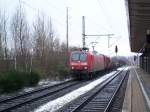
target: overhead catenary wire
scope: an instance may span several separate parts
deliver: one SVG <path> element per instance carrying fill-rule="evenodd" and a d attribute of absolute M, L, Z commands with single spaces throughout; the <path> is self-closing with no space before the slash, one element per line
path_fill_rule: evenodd
<path fill-rule="evenodd" d="M 29 4 L 25 1 L 21 0 L 23 4 L 27 5 L 26 6 L 39 13 L 44 13 L 44 12 L 32 6 L 30 5 L 32 4 Z M 94 23 L 95 22 L 95 26 L 98 28 L 97 23 L 98 22 L 96 22 L 93 20 L 91 21 L 91 19 L 89 20 L 92 22 Z M 58 8 L 53 5 L 52 7 L 56 9 L 58 10 L 56 11 L 61 12 L 63 11 L 58 11 L 60 9 Z M 62 22 L 59 21 L 52 17 L 51 18 L 55 20 L 53 21 L 56 21 L 60 23 L 62 26 Z M 103 30 L 107 30 L 107 31 L 109 30 L 105 28 L 107 27 L 105 27 L 101 25 L 99 25 L 105 29 Z M 97 41 L 99 37 L 98 37 L 94 40 Z M 46 0 L 48 4 L 49 3 L 51 3 L 47 0 Z M 63 25 L 65 26 L 65 22 Z M 100 24 L 99 22 L 98 24 Z"/>
<path fill-rule="evenodd" d="M 97 26 L 95 27 L 100 28 L 100 27 L 96 25 L 100 25 L 102 28 L 102 29 L 108 31 L 106 32 L 110 32 L 108 28 L 97 22 L 96 22 L 90 18 L 89 17 L 85 19 L 90 20 L 90 22 L 91 22 Z M 58 8 L 53 5 L 54 8 L 58 10 L 60 9 Z M 46 0 L 46 1 L 50 3 L 49 0 Z"/>
<path fill-rule="evenodd" d="M 97 37 L 95 41 L 92 42 L 96 42 L 97 39 L 98 41 L 99 36 L 107 36 L 109 37 L 115 34 L 93 34 L 89 35 L 91 34 L 87 34 L 83 33 L 86 31 L 84 31 L 85 29 L 85 24 L 84 26 L 85 22 L 83 25 L 83 30 L 84 28 L 82 36 L 83 35 L 84 36 L 83 39 L 86 39 L 84 38 L 90 36 L 95 37 L 96 36 Z M 83 40 L 83 46 L 85 46 L 85 40 Z M 87 45 L 88 47 L 91 43 L 91 42 Z M 84 17 L 84 16 L 83 15 L 83 17 Z"/>
<path fill-rule="evenodd" d="M 94 42 L 96 42 L 99 38 L 100 37 L 97 37 Z M 107 29 L 105 28 L 107 27 L 103 27 L 105 30 L 110 31 L 110 28 L 109 30 Z M 107 18 L 105 14 L 103 14 L 106 18 Z M 99 4 L 100 5 L 101 5 L 99 1 L 98 0 Z M 91 43 L 88 44 L 88 45 L 89 46 Z M 102 7 L 101 7 L 102 9 L 104 8 Z M 93 36 L 97 36 L 95 35 L 93 35 Z M 88 36 L 87 34 L 86 36 Z M 107 21 L 107 23 L 108 23 L 108 22 Z M 97 24 L 97 23 L 96 22 L 96 24 Z M 111 26 L 111 25 L 110 24 L 110 26 Z M 92 35 L 91 35 L 91 36 L 92 36 Z"/>
<path fill-rule="evenodd" d="M 59 8 L 55 6 L 51 3 L 50 4 L 49 0 L 48 0 L 44 1 L 44 2 L 48 1 L 47 2 L 48 4 L 46 5 L 49 5 L 53 8 L 57 10 L 57 13 L 58 11 L 60 15 L 61 14 L 64 18 L 66 17 L 62 14 L 65 13 Z"/>
<path fill-rule="evenodd" d="M 108 18 L 110 18 L 110 15 L 107 14 L 109 14 L 108 11 L 107 11 L 104 9 L 102 1 L 104 0 L 97 0 L 98 3 L 100 8 L 101 8 L 102 11 L 104 16 L 105 16 L 105 17 L 107 21 L 108 26 L 109 25 L 109 29 L 110 27 L 113 31 L 112 24 L 110 22 L 109 20 L 108 22 Z M 112 46 L 116 45 L 117 42 L 118 44 L 118 42 L 122 37 L 118 39 L 109 46 L 109 48 L 114 47 Z M 110 24 L 108 24 L 108 23 L 109 23 Z"/>
<path fill-rule="evenodd" d="M 106 10 L 104 10 L 103 5 L 102 7 L 102 2 L 99 1 L 101 0 L 97 0 L 98 3 L 100 8 L 101 8 L 102 11 L 104 16 L 107 21 L 106 22 L 108 25 L 110 29 L 111 31 L 112 29 L 112 27 L 108 19 L 106 18 L 111 18 L 107 16 L 109 15 L 106 16 L 106 14 L 107 13 Z M 104 12 L 105 12 L 106 12 L 105 14 Z M 108 23 L 109 23 L 110 24 L 108 24 Z"/>
<path fill-rule="evenodd" d="M 110 49 L 113 45 L 117 45 L 115 44 L 123 37 L 121 37 L 118 39 L 110 45 Z"/>
<path fill-rule="evenodd" d="M 38 13 L 39 15 L 39 13 L 43 15 L 44 14 L 46 14 L 44 12 L 39 9 L 36 8 L 32 6 L 28 3 L 26 1 L 20 0 L 21 3 L 30 8 L 34 11 Z M 65 26 L 65 22 L 64 24 L 58 20 L 55 20 L 57 19 L 51 16 L 46 15 L 47 17 L 52 19 L 62 25 Z"/>
<path fill-rule="evenodd" d="M 99 27 L 103 28 L 103 30 L 107 30 L 105 31 L 110 32 L 109 29 L 108 29 L 104 26 L 101 24 L 97 22 L 96 22 L 90 18 L 87 18 L 87 21 L 88 19 L 91 23 L 95 24 L 97 28 L 101 28 Z M 99 26 L 101 27 L 98 26 L 96 25 L 101 25 Z"/>

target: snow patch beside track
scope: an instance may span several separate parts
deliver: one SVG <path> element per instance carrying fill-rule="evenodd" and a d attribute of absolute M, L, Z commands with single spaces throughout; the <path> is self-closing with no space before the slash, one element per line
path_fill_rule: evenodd
<path fill-rule="evenodd" d="M 82 95 L 86 93 L 91 90 L 99 84 L 106 80 L 107 79 L 111 76 L 115 74 L 117 71 L 114 71 L 110 73 L 104 76 L 103 76 L 100 78 L 94 81 L 87 85 L 82 87 L 67 94 L 54 100 L 47 103 L 41 106 L 34 111 L 35 112 L 53 112 L 59 109 L 65 105 L 66 104 L 72 101 Z"/>

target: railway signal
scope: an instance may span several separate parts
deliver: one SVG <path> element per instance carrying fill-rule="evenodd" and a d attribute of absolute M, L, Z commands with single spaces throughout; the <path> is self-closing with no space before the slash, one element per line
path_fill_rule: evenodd
<path fill-rule="evenodd" d="M 136 56 L 134 56 L 134 61 L 136 61 Z"/>
<path fill-rule="evenodd" d="M 115 47 L 115 52 L 117 57 L 118 49 L 117 44 Z"/>
<path fill-rule="evenodd" d="M 83 38 L 82 36 L 83 44 L 83 48 L 86 47 L 85 38 L 85 17 L 83 15 L 82 20 L 82 34 Z"/>
<path fill-rule="evenodd" d="M 150 44 L 150 30 L 147 30 L 146 38 L 147 44 Z"/>

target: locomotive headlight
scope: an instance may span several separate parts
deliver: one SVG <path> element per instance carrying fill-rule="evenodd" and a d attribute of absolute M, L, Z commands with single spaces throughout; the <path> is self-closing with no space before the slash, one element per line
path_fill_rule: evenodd
<path fill-rule="evenodd" d="M 72 67 L 70 68 L 74 69 L 74 67 Z"/>
<path fill-rule="evenodd" d="M 84 69 L 87 69 L 87 67 L 84 67 Z"/>

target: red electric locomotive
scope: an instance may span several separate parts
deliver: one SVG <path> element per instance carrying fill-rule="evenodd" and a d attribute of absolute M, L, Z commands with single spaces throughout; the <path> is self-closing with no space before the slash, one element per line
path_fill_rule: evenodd
<path fill-rule="evenodd" d="M 110 66 L 110 58 L 104 55 L 100 54 L 99 54 L 95 51 L 91 52 L 86 50 L 81 50 L 79 51 L 72 51 L 70 55 L 70 59 L 69 63 L 71 71 L 73 75 L 74 76 L 78 78 L 84 77 L 91 78 L 92 78 L 93 74 L 94 73 L 98 71 L 101 71 L 109 68 Z"/>

